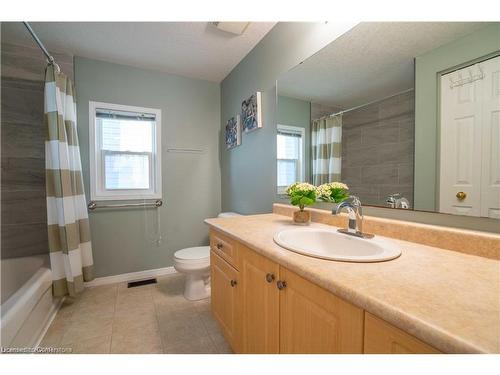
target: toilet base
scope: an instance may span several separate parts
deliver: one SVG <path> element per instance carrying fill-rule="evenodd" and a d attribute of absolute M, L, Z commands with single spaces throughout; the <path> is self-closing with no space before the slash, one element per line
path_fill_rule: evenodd
<path fill-rule="evenodd" d="M 210 280 L 209 276 L 204 275 L 200 274 L 186 274 L 185 286 L 184 291 L 184 297 L 188 300 L 194 301 L 199 300 L 205 299 L 209 297 L 211 292 L 210 285 Z"/>

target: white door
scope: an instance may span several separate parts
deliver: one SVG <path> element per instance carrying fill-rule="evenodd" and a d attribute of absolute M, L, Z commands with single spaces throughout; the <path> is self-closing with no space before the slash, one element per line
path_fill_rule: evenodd
<path fill-rule="evenodd" d="M 483 120 L 482 133 L 482 168 L 481 191 L 481 216 L 500 219 L 500 56 L 483 62 L 482 61 L 481 66 L 485 75 L 483 85 L 483 112 L 482 116 Z"/>
<path fill-rule="evenodd" d="M 452 87 L 451 82 L 455 82 L 468 75 L 469 67 L 441 76 L 441 129 L 440 136 L 441 140 L 440 161 L 440 212 L 467 215 L 480 216 L 481 152 L 481 134 L 482 112 L 482 80 L 477 80 L 460 86 Z"/>
<path fill-rule="evenodd" d="M 440 192 L 439 200 L 440 212 L 474 216 L 500 217 L 500 166 L 499 162 L 500 126 L 500 56 L 441 76 L 441 107 Z M 485 77 L 456 86 L 452 83 L 481 74 Z"/>

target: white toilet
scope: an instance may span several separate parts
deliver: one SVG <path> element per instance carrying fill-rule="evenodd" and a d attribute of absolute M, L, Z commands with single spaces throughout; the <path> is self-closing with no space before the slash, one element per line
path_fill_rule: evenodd
<path fill-rule="evenodd" d="M 174 255 L 174 268 L 180 273 L 184 273 L 186 276 L 184 292 L 185 298 L 189 300 L 201 300 L 210 296 L 210 246 L 202 246 L 198 247 L 194 247 L 178 250 Z M 242 215 L 232 212 L 223 212 L 217 216 L 220 217 L 229 217 L 240 216 Z"/>

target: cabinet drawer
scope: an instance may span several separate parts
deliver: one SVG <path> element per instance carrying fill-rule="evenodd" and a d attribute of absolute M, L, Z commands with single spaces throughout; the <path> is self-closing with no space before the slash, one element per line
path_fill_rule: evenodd
<path fill-rule="evenodd" d="M 210 245 L 212 250 L 226 261 L 235 268 L 239 270 L 238 257 L 238 249 L 237 242 L 225 235 L 218 231 L 211 230 L 210 235 Z"/>
<path fill-rule="evenodd" d="M 365 311 L 365 326 L 364 353 L 369 354 L 437 354 L 441 352 L 425 343 L 413 336 L 395 327 L 381 319 Z"/>

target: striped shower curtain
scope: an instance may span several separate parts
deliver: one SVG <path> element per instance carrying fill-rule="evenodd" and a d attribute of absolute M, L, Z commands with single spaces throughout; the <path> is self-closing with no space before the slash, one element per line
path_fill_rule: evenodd
<path fill-rule="evenodd" d="M 314 120 L 312 124 L 312 132 L 311 136 L 312 142 L 312 178 L 313 184 L 317 186 L 329 182 L 340 181 L 341 177 L 341 158 L 342 118 L 342 114 L 329 116 Z"/>
<path fill-rule="evenodd" d="M 93 263 L 88 215 L 85 201 L 80 154 L 76 123 L 76 104 L 73 97 L 73 85 L 69 78 L 55 69 L 54 65 L 49 65 L 46 70 L 45 85 L 45 123 L 47 131 L 47 139 L 45 143 L 47 211 L 50 258 L 53 280 L 52 288 L 54 296 L 74 295 L 83 290 L 83 282 L 93 280 Z"/>

